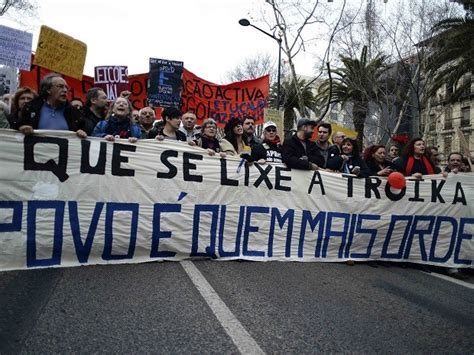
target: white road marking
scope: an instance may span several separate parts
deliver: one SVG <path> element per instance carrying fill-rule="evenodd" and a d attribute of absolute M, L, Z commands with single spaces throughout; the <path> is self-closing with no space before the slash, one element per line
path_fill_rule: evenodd
<path fill-rule="evenodd" d="M 247 331 L 222 300 L 195 265 L 190 261 L 181 261 L 180 263 L 185 271 L 212 311 L 220 323 L 232 340 L 238 349 L 242 354 L 265 354 L 256 342 Z"/>
<path fill-rule="evenodd" d="M 427 274 L 453 283 L 466 287 L 470 289 L 474 289 L 474 284 L 469 283 L 464 281 L 453 278 L 446 275 L 445 275 L 432 272 L 430 273 L 425 273 Z"/>

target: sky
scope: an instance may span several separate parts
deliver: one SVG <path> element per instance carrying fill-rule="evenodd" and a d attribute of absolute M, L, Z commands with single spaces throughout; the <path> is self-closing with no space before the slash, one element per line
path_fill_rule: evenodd
<path fill-rule="evenodd" d="M 217 83 L 226 83 L 226 73 L 248 58 L 260 53 L 268 53 L 277 58 L 278 50 L 277 42 L 251 27 L 241 27 L 237 21 L 242 18 L 260 18 L 265 4 L 263 0 L 181 0 L 161 1 L 139 0 L 126 1 L 122 0 L 37 0 L 39 7 L 37 18 L 23 25 L 2 19 L 1 24 L 33 33 L 33 51 L 36 47 L 41 25 L 46 25 L 86 43 L 88 47 L 84 74 L 93 76 L 95 66 L 106 65 L 127 65 L 129 74 L 137 74 L 149 72 L 149 57 L 183 61 L 186 68 L 204 79 Z M 296 66 L 299 74 L 311 76 L 313 72 L 314 62 L 309 54 L 303 54 L 297 57 Z M 264 22 L 251 22 L 268 31 L 268 27 Z"/>

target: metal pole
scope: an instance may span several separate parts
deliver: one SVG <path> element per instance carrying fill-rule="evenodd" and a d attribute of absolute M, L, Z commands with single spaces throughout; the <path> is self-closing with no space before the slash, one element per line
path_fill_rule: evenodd
<path fill-rule="evenodd" d="M 279 46 L 278 61 L 277 94 L 277 100 L 276 107 L 279 111 L 280 106 L 281 92 L 281 60 L 282 44 L 282 40 L 281 35 L 280 33 L 280 38 L 278 38 L 274 35 L 271 34 L 252 24 L 246 19 L 242 19 L 238 21 L 241 26 L 250 26 L 254 28 L 277 41 Z"/>
<path fill-rule="evenodd" d="M 281 109 L 280 108 L 281 88 L 281 60 L 282 44 L 282 40 L 280 37 L 278 41 L 279 46 L 278 63 L 277 83 L 277 110 Z"/>

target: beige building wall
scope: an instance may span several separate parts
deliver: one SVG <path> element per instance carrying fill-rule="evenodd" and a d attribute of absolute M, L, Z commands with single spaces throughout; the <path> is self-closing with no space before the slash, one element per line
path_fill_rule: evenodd
<path fill-rule="evenodd" d="M 450 152 L 458 151 L 464 154 L 462 140 L 458 131 L 462 132 L 472 158 L 474 155 L 474 87 L 471 82 L 471 88 L 462 96 L 461 100 L 452 104 L 446 103 L 446 86 L 438 92 L 437 97 L 431 99 L 428 105 L 422 112 L 422 132 L 424 132 L 424 138 L 428 145 L 436 145 L 443 156 L 443 160 L 446 160 Z"/>

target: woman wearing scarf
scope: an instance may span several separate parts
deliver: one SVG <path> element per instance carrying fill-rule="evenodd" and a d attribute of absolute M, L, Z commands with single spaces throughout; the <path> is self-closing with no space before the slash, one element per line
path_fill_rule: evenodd
<path fill-rule="evenodd" d="M 132 119 L 131 113 L 132 111 L 132 106 L 129 100 L 123 97 L 119 97 L 114 102 L 110 112 L 106 120 L 101 121 L 97 124 L 92 133 L 92 136 L 99 137 L 103 137 L 109 141 L 113 141 L 117 138 L 127 139 L 132 143 L 137 141 L 141 136 L 141 131 L 138 125 L 136 125 Z"/>
<path fill-rule="evenodd" d="M 234 117 L 229 120 L 225 126 L 224 130 L 225 134 L 224 138 L 220 141 L 221 150 L 228 155 L 234 156 L 238 156 L 243 153 L 250 153 L 251 149 L 247 142 L 247 136 L 244 134 L 242 122 L 239 118 Z"/>
<path fill-rule="evenodd" d="M 370 171 L 364 161 L 360 156 L 358 145 L 356 140 L 349 138 L 345 138 L 342 142 L 341 155 L 328 158 L 327 168 L 331 170 L 337 171 L 346 174 L 350 174 L 355 175 L 358 177 L 366 177 L 370 176 Z"/>
<path fill-rule="evenodd" d="M 260 164 L 265 164 L 266 162 L 277 163 L 282 163 L 280 139 L 277 134 L 277 127 L 275 123 L 271 121 L 269 121 L 264 124 L 263 129 L 263 134 L 264 138 L 262 143 L 252 147 L 251 155 L 252 161 L 256 161 Z"/>
<path fill-rule="evenodd" d="M 386 154 L 385 145 L 372 145 L 365 149 L 364 154 L 364 159 L 370 171 L 370 176 L 388 176 L 392 172 L 397 170 L 395 164 L 390 161 L 386 159 Z"/>
<path fill-rule="evenodd" d="M 395 163 L 399 171 L 403 173 L 406 176 L 411 176 L 417 179 L 421 179 L 423 175 L 429 175 L 439 173 L 441 172 L 439 168 L 435 167 L 427 155 L 425 142 L 420 138 L 416 138 L 409 142 L 407 146 L 404 151 L 404 153 Z"/>
<path fill-rule="evenodd" d="M 213 119 L 209 118 L 202 123 L 201 130 L 201 136 L 197 140 L 191 141 L 194 142 L 189 145 L 196 145 L 202 148 L 207 150 L 208 154 L 212 156 L 219 152 L 221 157 L 225 157 L 227 155 L 222 151 L 219 140 L 216 137 L 217 131 L 217 127 L 216 123 Z"/>

